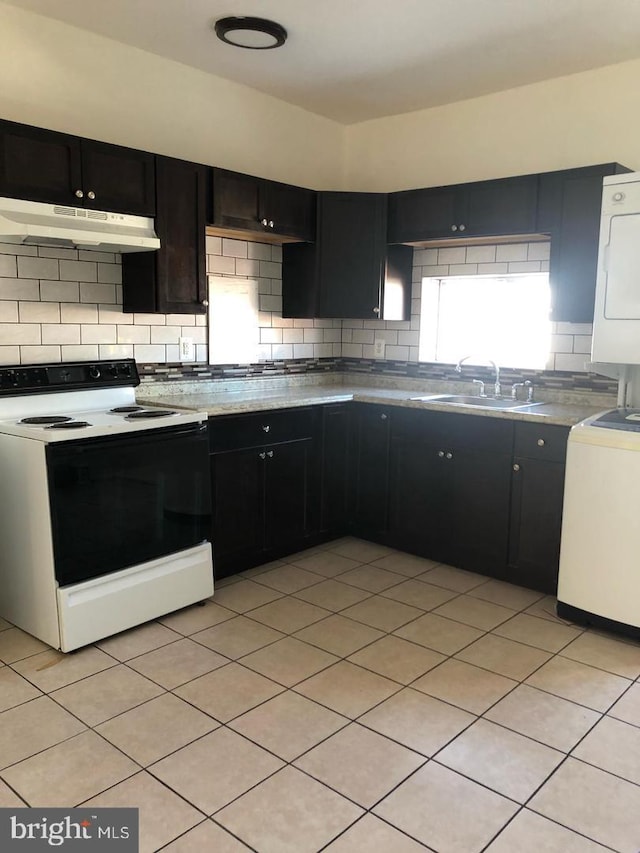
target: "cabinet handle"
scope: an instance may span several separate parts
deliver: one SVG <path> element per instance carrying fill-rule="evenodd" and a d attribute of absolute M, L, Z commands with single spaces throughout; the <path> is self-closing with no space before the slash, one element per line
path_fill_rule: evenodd
<path fill-rule="evenodd" d="M 88 199 L 93 200 L 96 198 L 96 195 L 94 191 L 88 191 L 87 195 Z"/>
<path fill-rule="evenodd" d="M 259 458 L 263 460 L 266 458 L 266 453 L 264 452 L 260 452 L 259 454 Z"/>
<path fill-rule="evenodd" d="M 274 454 L 274 451 L 272 450 L 268 451 L 267 450 L 267 455 L 269 458 L 273 458 Z"/>
<path fill-rule="evenodd" d="M 540 448 L 541 447 L 545 446 L 545 440 L 541 438 L 537 440 L 537 444 Z"/>
<path fill-rule="evenodd" d="M 445 455 L 448 460 L 452 459 L 453 457 L 453 453 L 451 452 L 447 452 Z"/>
<path fill-rule="evenodd" d="M 520 470 L 520 465 L 516 463 L 514 464 L 513 465 L 513 471 L 515 472 L 519 472 Z"/>
<path fill-rule="evenodd" d="M 206 307 L 208 307 L 209 302 L 207 299 L 203 299 L 201 302 L 202 305 Z"/>
<path fill-rule="evenodd" d="M 270 430 L 270 425 L 262 425 L 262 430 L 266 433 L 268 433 Z"/>
<path fill-rule="evenodd" d="M 84 193 L 81 189 L 77 189 L 74 194 L 78 198 L 82 198 L 84 197 Z"/>
<path fill-rule="evenodd" d="M 445 454 L 443 450 L 439 450 L 441 451 L 438 451 L 438 457 L 443 458 L 444 458 Z"/>
<path fill-rule="evenodd" d="M 461 232 L 466 230 L 466 226 L 464 224 L 460 224 L 459 229 Z"/>
<path fill-rule="evenodd" d="M 373 308 L 373 313 L 379 315 L 380 313 L 380 308 L 377 306 Z"/>
<path fill-rule="evenodd" d="M 381 417 L 381 420 L 385 420 L 389 417 L 388 416 L 386 413 L 382 413 L 380 417 Z"/>
<path fill-rule="evenodd" d="M 269 226 L 268 225 L 268 221 L 266 218 L 262 218 L 264 219 L 260 220 L 261 224 L 265 227 Z"/>
<path fill-rule="evenodd" d="M 451 231 L 454 232 L 458 230 L 458 226 L 456 225 L 452 225 L 451 227 Z"/>

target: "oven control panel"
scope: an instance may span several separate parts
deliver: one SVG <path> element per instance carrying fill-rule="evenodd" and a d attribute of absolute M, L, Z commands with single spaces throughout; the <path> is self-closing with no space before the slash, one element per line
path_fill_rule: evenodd
<path fill-rule="evenodd" d="M 121 386 L 137 386 L 140 382 L 137 366 L 134 359 L 124 359 L 89 362 L 57 363 L 52 364 L 9 366 L 0 368 L 0 396 L 14 394 L 23 394 L 36 391 L 40 393 L 48 391 L 73 390 L 82 390 L 88 388 L 105 388 Z"/>

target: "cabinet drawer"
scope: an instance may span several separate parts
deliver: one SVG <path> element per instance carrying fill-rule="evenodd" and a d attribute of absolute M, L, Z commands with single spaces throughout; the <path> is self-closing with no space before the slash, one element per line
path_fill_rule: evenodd
<path fill-rule="evenodd" d="M 513 423 L 507 420 L 464 414 L 398 409 L 398 415 L 394 417 L 393 428 L 393 437 L 420 441 L 432 446 L 436 445 L 446 451 L 458 451 L 463 450 L 511 454 L 513 441 Z"/>
<path fill-rule="evenodd" d="M 313 433 L 314 419 L 314 410 L 310 408 L 302 408 L 274 411 L 267 411 L 245 416 L 222 416 L 209 418 L 209 439 L 210 451 L 214 452 L 253 447 L 311 437 Z"/>
<path fill-rule="evenodd" d="M 517 423 L 515 427 L 515 456 L 559 462 L 565 461 L 569 428 L 563 426 L 528 423 Z"/>

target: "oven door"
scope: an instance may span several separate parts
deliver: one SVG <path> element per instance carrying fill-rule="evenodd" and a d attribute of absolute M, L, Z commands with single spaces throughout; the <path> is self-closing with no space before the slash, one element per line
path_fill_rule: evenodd
<path fill-rule="evenodd" d="M 97 577 L 190 548 L 209 538 L 211 505 L 206 424 L 189 424 L 188 426 L 159 428 L 134 434 L 56 443 L 47 446 L 47 466 L 56 580 L 62 586 Z"/>

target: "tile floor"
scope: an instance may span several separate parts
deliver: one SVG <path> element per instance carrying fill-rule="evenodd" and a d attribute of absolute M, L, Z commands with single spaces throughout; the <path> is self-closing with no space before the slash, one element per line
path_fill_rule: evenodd
<path fill-rule="evenodd" d="M 594 853 L 606 850 L 635 853 L 640 850 L 640 646 L 557 620 L 553 600 L 536 593 L 348 537 L 247 572 L 219 584 L 214 599 L 65 656 L 0 620 L 0 806 L 130 805 L 140 807 L 141 851 L 240 853 L 251 849 L 260 853 L 414 853 L 427 850 L 443 853 Z"/>

